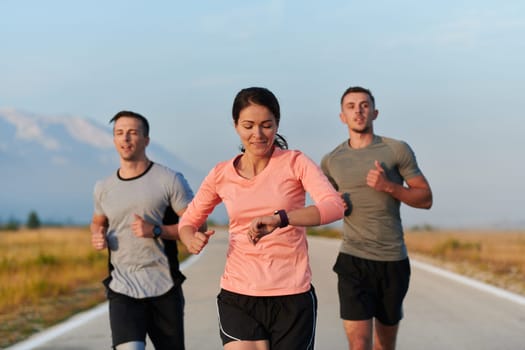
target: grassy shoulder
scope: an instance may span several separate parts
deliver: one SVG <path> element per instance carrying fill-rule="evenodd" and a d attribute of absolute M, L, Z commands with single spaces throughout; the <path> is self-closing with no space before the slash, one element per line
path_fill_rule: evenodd
<path fill-rule="evenodd" d="M 525 295 L 525 230 L 508 230 L 504 231 L 494 230 L 419 230 L 406 232 L 405 238 L 410 256 L 443 268 L 521 295 Z"/>
<path fill-rule="evenodd" d="M 49 327 L 81 311 L 89 309 L 105 300 L 105 291 L 101 282 L 108 274 L 107 251 L 95 251 L 91 245 L 91 235 L 88 227 L 61 227 L 57 228 L 43 228 L 32 230 L 22 229 L 14 231 L 0 231 L 0 349 L 26 338 L 30 335 Z M 186 250 L 179 247 L 181 260 L 187 256 Z"/>

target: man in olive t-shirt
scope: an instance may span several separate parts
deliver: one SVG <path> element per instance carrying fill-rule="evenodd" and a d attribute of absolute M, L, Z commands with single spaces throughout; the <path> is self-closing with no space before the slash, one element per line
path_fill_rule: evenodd
<path fill-rule="evenodd" d="M 333 270 L 338 274 L 338 289 L 340 304 L 340 313 L 351 350 L 371 349 L 374 341 L 380 343 L 382 349 L 394 349 L 399 323 L 402 317 L 402 303 L 408 289 L 410 268 L 400 215 L 401 202 L 413 207 L 429 209 L 432 204 L 432 194 L 429 184 L 419 168 L 414 154 L 410 147 L 404 142 L 373 134 L 373 123 L 378 115 L 373 96 L 369 90 L 361 87 L 349 87 L 342 96 L 340 119 L 348 128 L 349 138 L 324 157 L 321 163 L 322 169 L 336 189 L 341 192 L 347 208 L 343 229 L 343 241 Z"/>

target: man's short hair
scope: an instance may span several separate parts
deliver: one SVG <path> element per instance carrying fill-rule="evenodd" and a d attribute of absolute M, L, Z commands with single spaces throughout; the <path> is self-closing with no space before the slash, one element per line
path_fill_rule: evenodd
<path fill-rule="evenodd" d="M 347 94 L 352 93 L 363 93 L 367 94 L 370 98 L 374 107 L 375 107 L 375 99 L 370 90 L 359 86 L 354 86 L 346 89 L 341 98 L 341 100 L 340 102 L 342 106 L 344 98 Z"/>
<path fill-rule="evenodd" d="M 145 137 L 149 137 L 149 123 L 147 119 L 145 117 L 138 113 L 124 110 L 119 112 L 109 121 L 109 123 L 113 123 L 117 121 L 119 118 L 124 117 L 129 117 L 134 118 L 140 120 L 143 126 L 143 134 Z"/>

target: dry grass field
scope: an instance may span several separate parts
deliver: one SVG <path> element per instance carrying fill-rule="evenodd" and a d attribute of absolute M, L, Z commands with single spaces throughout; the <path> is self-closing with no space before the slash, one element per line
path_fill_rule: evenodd
<path fill-rule="evenodd" d="M 0 231 L 0 349 L 54 324 L 78 312 L 93 307 L 106 299 L 101 281 L 107 276 L 107 251 L 94 251 L 90 242 L 91 236 L 88 228 L 68 227 L 66 228 L 45 228 L 34 230 Z"/>
<path fill-rule="evenodd" d="M 62 320 L 78 312 L 89 308 L 105 300 L 103 287 L 100 282 L 107 274 L 107 253 L 93 250 L 90 244 L 89 228 L 44 228 L 39 230 L 0 231 L 0 349 Z M 408 231 L 405 236 L 411 257 L 484 281 L 519 294 L 525 295 L 525 231 L 454 231 L 435 230 L 431 231 Z M 340 231 L 330 228 L 308 229 L 309 234 L 340 238 Z"/>
<path fill-rule="evenodd" d="M 100 283 L 107 272 L 107 252 L 96 252 L 90 245 L 90 234 L 88 228 L 45 228 L 34 230 L 0 231 L 0 348 L 58 322 L 74 313 L 91 307 L 104 300 L 104 292 Z"/>
<path fill-rule="evenodd" d="M 485 282 L 521 295 L 525 295 L 525 231 L 464 230 L 460 231 L 454 230 L 435 230 L 431 231 L 408 231 L 405 236 L 408 249 L 411 257 L 434 264 L 457 273 Z"/>

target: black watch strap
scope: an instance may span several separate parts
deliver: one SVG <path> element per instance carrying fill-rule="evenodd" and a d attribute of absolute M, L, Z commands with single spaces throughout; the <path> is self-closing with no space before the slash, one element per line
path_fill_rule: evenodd
<path fill-rule="evenodd" d="M 274 213 L 274 215 L 279 215 L 280 219 L 280 223 L 279 227 L 282 228 L 283 228 L 289 225 L 289 220 L 285 210 L 281 210 L 276 210 Z"/>

